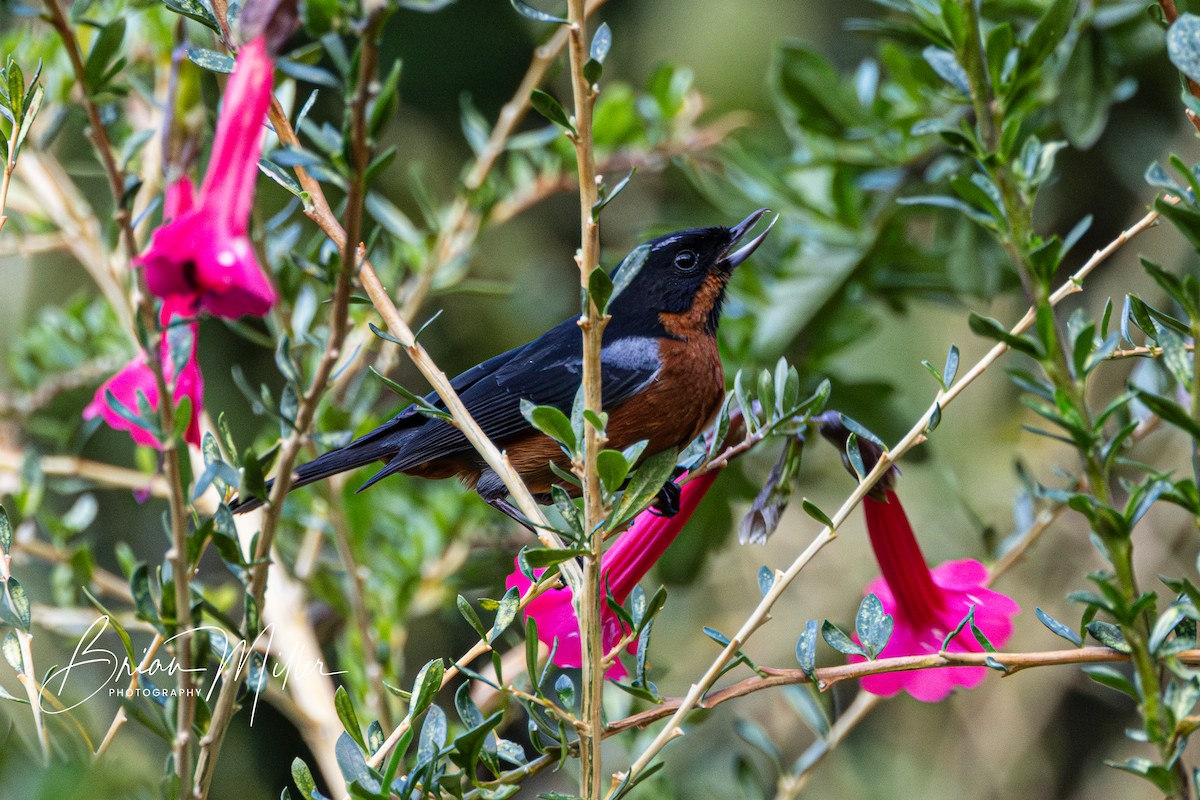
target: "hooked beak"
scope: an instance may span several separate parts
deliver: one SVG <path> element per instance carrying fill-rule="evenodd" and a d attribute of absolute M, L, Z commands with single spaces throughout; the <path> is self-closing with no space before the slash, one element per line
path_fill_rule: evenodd
<path fill-rule="evenodd" d="M 780 217 L 777 214 L 764 231 L 735 251 L 726 255 L 723 261 L 723 265 L 730 270 L 734 269 L 749 257 L 762 243 Z M 731 238 L 729 248 L 734 247 L 757 223 L 769 210 L 764 208 L 756 211 L 730 229 Z"/>

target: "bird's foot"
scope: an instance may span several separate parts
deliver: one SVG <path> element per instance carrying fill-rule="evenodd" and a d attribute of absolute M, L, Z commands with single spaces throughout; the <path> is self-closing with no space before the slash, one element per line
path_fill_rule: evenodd
<path fill-rule="evenodd" d="M 655 502 L 650 510 L 657 515 L 668 518 L 673 517 L 680 512 L 681 489 L 675 482 L 673 478 L 663 484 L 659 491 Z"/>

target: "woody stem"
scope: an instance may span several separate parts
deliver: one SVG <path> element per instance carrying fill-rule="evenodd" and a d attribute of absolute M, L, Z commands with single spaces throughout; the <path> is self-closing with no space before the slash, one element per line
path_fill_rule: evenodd
<path fill-rule="evenodd" d="M 584 527 L 589 554 L 584 558 L 581 590 L 575 595 L 582 645 L 582 686 L 580 716 L 581 795 L 587 800 L 601 797 L 602 692 L 604 676 L 601 622 L 601 558 L 603 546 L 602 523 L 606 515 L 596 463 L 597 456 L 604 444 L 604 433 L 585 418 L 582 463 L 575 467 L 584 488 Z M 568 47 L 575 117 L 574 143 L 579 177 L 581 244 L 577 257 L 581 285 L 586 289 L 599 260 L 599 226 L 592 212 L 598 199 L 592 131 L 592 113 L 597 91 L 584 75 L 583 68 L 588 56 L 586 37 L 586 0 L 570 0 L 568 4 Z M 589 294 L 580 324 L 583 337 L 583 391 L 585 408 L 598 413 L 602 410 L 600 354 L 603 332 L 607 319 Z"/>

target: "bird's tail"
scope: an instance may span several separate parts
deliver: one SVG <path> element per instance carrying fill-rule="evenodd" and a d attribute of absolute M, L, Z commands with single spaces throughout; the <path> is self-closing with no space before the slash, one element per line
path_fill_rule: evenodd
<path fill-rule="evenodd" d="M 294 469 L 292 482 L 288 491 L 305 486 L 336 474 L 358 468 L 387 457 L 391 450 L 386 442 L 357 440 L 343 447 L 328 452 L 309 462 Z M 229 505 L 233 513 L 245 513 L 261 506 L 264 502 L 263 498 L 251 497 L 239 498 Z M 271 490 L 275 480 L 266 481 L 267 493 Z"/>

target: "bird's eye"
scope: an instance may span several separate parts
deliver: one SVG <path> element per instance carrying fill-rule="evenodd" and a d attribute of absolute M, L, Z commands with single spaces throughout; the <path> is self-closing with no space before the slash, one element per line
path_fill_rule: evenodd
<path fill-rule="evenodd" d="M 698 262 L 695 252 L 690 250 L 684 250 L 675 255 L 674 263 L 677 268 L 683 271 L 689 271 L 695 268 Z"/>

